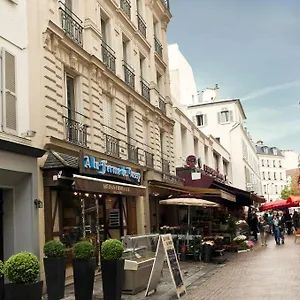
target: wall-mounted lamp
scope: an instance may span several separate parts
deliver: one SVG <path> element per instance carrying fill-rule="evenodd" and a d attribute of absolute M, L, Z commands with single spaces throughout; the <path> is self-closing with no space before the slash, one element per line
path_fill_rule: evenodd
<path fill-rule="evenodd" d="M 37 209 L 42 208 L 43 208 L 43 202 L 41 200 L 37 199 L 36 200 L 35 198 L 34 203 Z"/>

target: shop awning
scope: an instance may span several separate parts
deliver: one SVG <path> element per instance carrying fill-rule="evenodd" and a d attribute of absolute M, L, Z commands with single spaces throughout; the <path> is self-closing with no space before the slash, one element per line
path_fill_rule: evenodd
<path fill-rule="evenodd" d="M 193 196 L 197 198 L 200 197 L 210 196 L 211 197 L 219 197 L 227 200 L 233 202 L 237 201 L 236 200 L 235 196 L 232 194 L 223 190 L 210 188 L 201 188 L 186 186 L 179 186 L 153 180 L 149 182 L 149 185 L 156 188 L 162 189 L 166 189 L 168 190 L 182 193 L 185 196 Z"/>
<path fill-rule="evenodd" d="M 119 182 L 108 180 L 101 179 L 90 177 L 79 175 L 73 175 L 74 181 L 74 189 L 77 191 L 82 191 L 92 193 L 96 193 L 117 194 L 135 196 L 146 196 L 146 186 L 141 186 Z"/>
<path fill-rule="evenodd" d="M 253 194 L 251 194 L 251 196 L 254 202 L 261 203 L 265 203 L 266 199 L 264 197 Z"/>

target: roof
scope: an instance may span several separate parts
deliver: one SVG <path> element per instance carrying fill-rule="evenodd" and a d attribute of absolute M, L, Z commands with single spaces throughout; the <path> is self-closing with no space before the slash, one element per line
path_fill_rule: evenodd
<path fill-rule="evenodd" d="M 264 155 L 275 156 L 280 156 L 280 157 L 284 156 L 281 150 L 276 147 L 269 147 L 265 145 L 256 145 L 256 153 L 259 155 Z"/>
<path fill-rule="evenodd" d="M 46 160 L 42 169 L 50 169 L 69 168 L 78 169 L 79 167 L 79 158 L 52 150 L 48 150 L 47 156 Z"/>
<path fill-rule="evenodd" d="M 200 103 L 188 106 L 188 108 L 192 108 L 201 107 L 212 105 L 226 103 L 235 102 L 240 108 L 240 109 L 242 112 L 244 119 L 247 119 L 244 109 L 241 103 L 240 99 L 221 99 L 216 101 L 210 102 Z"/>

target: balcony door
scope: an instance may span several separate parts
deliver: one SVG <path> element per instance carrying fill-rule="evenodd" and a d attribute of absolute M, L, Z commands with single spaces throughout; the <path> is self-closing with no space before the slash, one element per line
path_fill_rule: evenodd
<path fill-rule="evenodd" d="M 71 76 L 67 74 L 66 74 L 65 78 L 66 86 L 66 98 L 67 114 L 65 122 L 67 138 L 68 141 L 72 142 L 76 142 L 77 140 L 77 126 L 75 112 L 75 79 Z"/>

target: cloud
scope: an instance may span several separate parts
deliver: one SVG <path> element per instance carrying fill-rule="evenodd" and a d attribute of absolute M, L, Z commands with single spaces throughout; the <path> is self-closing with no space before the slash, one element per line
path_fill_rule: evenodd
<path fill-rule="evenodd" d="M 300 86 L 300 80 L 296 80 L 298 81 L 294 81 L 281 84 L 267 87 L 264 88 L 253 92 L 243 97 L 241 97 L 241 101 L 246 101 L 252 99 L 258 98 L 265 95 L 272 93 L 276 91 L 288 89 L 293 87 Z"/>

